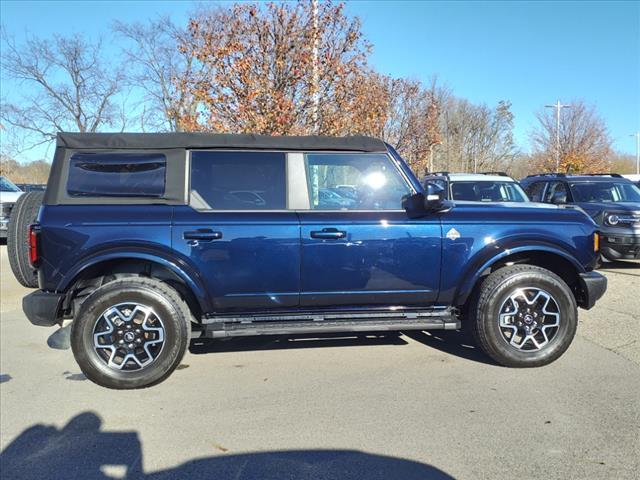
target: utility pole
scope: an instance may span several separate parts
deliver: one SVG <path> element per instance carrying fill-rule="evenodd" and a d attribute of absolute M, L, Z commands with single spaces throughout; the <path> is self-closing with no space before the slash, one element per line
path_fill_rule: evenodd
<path fill-rule="evenodd" d="M 555 171 L 557 172 L 559 171 L 560 157 L 560 132 L 561 110 L 564 108 L 569 108 L 572 106 L 567 104 L 563 104 L 558 100 L 556 104 L 550 105 L 545 105 L 546 108 L 556 108 L 556 167 Z"/>
<path fill-rule="evenodd" d="M 634 134 L 630 135 L 636 138 L 636 174 L 640 176 L 640 131 Z"/>

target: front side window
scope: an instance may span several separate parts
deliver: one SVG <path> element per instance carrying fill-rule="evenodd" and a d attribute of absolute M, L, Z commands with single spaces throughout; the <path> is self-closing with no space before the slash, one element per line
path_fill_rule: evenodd
<path fill-rule="evenodd" d="M 191 202 L 196 208 L 216 210 L 279 210 L 287 208 L 286 195 L 286 163 L 285 154 L 274 152 L 256 152 L 194 151 L 191 155 Z"/>
<path fill-rule="evenodd" d="M 166 155 L 155 153 L 75 153 L 70 157 L 67 191 L 69 195 L 79 197 L 162 197 L 165 191 L 166 173 Z"/>
<path fill-rule="evenodd" d="M 528 201 L 527 196 L 519 185 L 513 182 L 484 181 L 478 182 L 468 181 L 452 182 L 452 200 L 488 202 L 524 202 Z"/>
<path fill-rule="evenodd" d="M 566 184 L 563 182 L 552 182 L 549 186 L 544 196 L 544 202 L 549 203 L 558 203 L 558 198 L 563 200 L 559 203 L 565 203 L 568 198 L 568 192 Z"/>
<path fill-rule="evenodd" d="M 306 155 L 306 166 L 311 208 L 319 210 L 397 210 L 402 209 L 402 197 L 411 193 L 410 188 L 393 163 L 386 154 L 347 154 L 315 153 Z"/>
<path fill-rule="evenodd" d="M 583 182 L 579 183 L 572 183 L 570 186 L 573 197 L 576 202 L 636 202 L 640 202 L 640 189 L 631 183 L 617 182 Z"/>

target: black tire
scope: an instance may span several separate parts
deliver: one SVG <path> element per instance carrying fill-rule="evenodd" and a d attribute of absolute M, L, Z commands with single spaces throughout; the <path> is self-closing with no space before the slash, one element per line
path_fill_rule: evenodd
<path fill-rule="evenodd" d="M 135 277 L 127 277 L 109 282 L 91 293 L 81 305 L 72 323 L 71 334 L 71 345 L 74 356 L 82 371 L 90 380 L 104 387 L 116 389 L 133 389 L 149 387 L 159 383 L 166 379 L 180 363 L 188 346 L 190 338 L 192 315 L 187 305 L 177 292 L 167 284 L 151 278 Z M 125 367 L 120 370 L 108 365 L 108 360 L 99 354 L 94 346 L 94 330 L 100 321 L 104 321 L 102 316 L 110 307 L 129 303 L 141 305 L 152 309 L 164 328 L 164 341 L 156 357 L 147 365 L 142 367 L 132 360 L 119 362 Z M 108 337 L 110 343 L 118 343 L 114 336 L 132 322 L 126 322 L 120 327 L 113 325 L 118 330 Z M 127 371 L 128 366 L 134 369 Z"/>
<path fill-rule="evenodd" d="M 502 268 L 489 275 L 479 288 L 469 311 L 472 330 L 478 344 L 485 353 L 495 361 L 503 366 L 520 368 L 541 366 L 551 363 L 558 358 L 567 350 L 575 335 L 577 327 L 577 305 L 571 290 L 561 278 L 552 272 L 540 267 L 529 265 L 515 265 Z M 501 309 L 507 308 L 501 312 L 523 313 L 529 322 L 537 321 L 539 317 L 533 319 L 531 314 L 527 315 L 526 309 L 531 307 L 548 325 L 559 321 L 559 327 L 535 328 L 535 325 L 527 324 L 515 315 L 505 318 L 505 322 L 514 322 L 512 327 L 499 327 Z M 545 295 L 550 296 L 553 303 L 546 303 L 544 307 L 560 316 L 538 313 L 537 308 L 515 295 L 521 288 L 529 297 L 530 302 L 534 297 L 539 299 L 536 305 L 546 301 Z M 541 347 L 537 348 L 533 340 L 527 340 L 527 333 L 524 328 L 532 328 L 531 333 L 536 332 L 534 339 Z M 510 303 L 513 294 L 517 299 L 519 304 Z M 524 349 L 510 344 L 511 341 L 523 345 Z M 510 333 L 515 335 L 515 329 L 520 333 L 514 337 L 506 338 Z M 536 292 L 544 292 L 540 297 L 536 297 Z"/>
<path fill-rule="evenodd" d="M 38 212 L 43 200 L 44 192 L 28 192 L 19 197 L 11 212 L 7 234 L 7 249 L 10 266 L 15 277 L 22 286 L 35 289 L 38 285 L 36 269 L 32 267 L 29 261 L 29 234 L 28 229 L 29 225 L 35 222 L 37 218 Z"/>

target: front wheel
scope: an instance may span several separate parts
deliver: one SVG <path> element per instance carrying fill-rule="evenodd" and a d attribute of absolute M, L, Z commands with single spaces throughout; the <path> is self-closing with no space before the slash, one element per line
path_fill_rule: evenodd
<path fill-rule="evenodd" d="M 484 281 L 470 310 L 473 329 L 477 341 L 483 351 L 499 364 L 510 367 L 535 367 L 549 364 L 559 357 L 567 350 L 575 335 L 577 326 L 577 308 L 575 299 L 568 285 L 559 277 L 551 271 L 533 265 L 515 265 L 502 268 L 494 272 Z"/>
<path fill-rule="evenodd" d="M 71 344 L 74 356 L 82 371 L 90 380 L 102 386 L 117 389 L 143 388 L 159 383 L 169 376 L 178 365 L 183 357 L 189 342 L 192 316 L 187 306 L 174 289 L 162 282 L 149 278 L 129 277 L 110 282 L 91 293 L 82 303 L 72 324 L 71 335 Z"/>

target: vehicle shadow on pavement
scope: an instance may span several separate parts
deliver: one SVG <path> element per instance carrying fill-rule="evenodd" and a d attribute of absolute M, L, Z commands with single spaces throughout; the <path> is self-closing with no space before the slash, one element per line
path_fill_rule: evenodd
<path fill-rule="evenodd" d="M 96 413 L 86 412 L 73 417 L 62 429 L 39 424 L 28 428 L 0 453 L 0 464 L 3 478 L 16 480 L 29 479 L 51 480 L 55 479 L 76 480 L 95 480 L 119 478 L 153 480 L 174 479 L 247 480 L 306 479 L 310 480 L 347 479 L 380 480 L 386 479 L 421 480 L 444 480 L 453 478 L 435 467 L 408 460 L 348 450 L 299 450 L 245 453 L 237 454 L 223 453 L 209 457 L 195 459 L 169 469 L 148 473 L 143 472 L 142 447 L 137 431 L 101 431 L 102 420 Z"/>
<path fill-rule="evenodd" d="M 640 268 L 640 263 L 631 261 L 613 261 L 611 262 L 607 262 L 602 264 L 598 270 L 603 272 L 607 272 L 619 274 L 623 275 L 636 276 L 640 277 L 640 274 L 624 272 L 624 270 L 631 270 Z"/>
<path fill-rule="evenodd" d="M 436 330 L 430 331 L 408 331 L 402 332 L 408 337 L 426 346 L 431 347 L 448 354 L 480 363 L 491 365 L 498 365 L 482 352 L 471 335 L 465 332 L 458 331 Z"/>
<path fill-rule="evenodd" d="M 191 341 L 190 354 L 200 354 L 228 352 L 270 350 L 308 348 L 345 347 L 383 345 L 406 345 L 407 343 L 398 332 L 381 332 L 364 333 L 350 333 L 290 335 L 284 336 L 280 335 L 247 337 L 239 337 L 224 339 L 196 339 Z"/>

